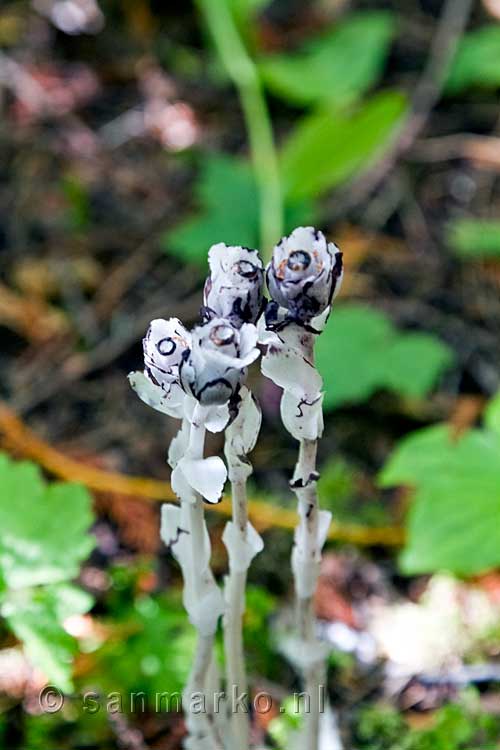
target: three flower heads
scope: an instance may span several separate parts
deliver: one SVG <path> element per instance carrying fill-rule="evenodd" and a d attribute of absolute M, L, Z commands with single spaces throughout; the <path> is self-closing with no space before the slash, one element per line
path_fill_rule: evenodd
<path fill-rule="evenodd" d="M 241 391 L 249 366 L 260 354 L 259 344 L 265 347 L 272 344 L 272 337 L 289 328 L 318 333 L 323 326 L 342 281 L 342 254 L 334 243 L 328 243 L 321 232 L 311 227 L 299 227 L 275 246 L 271 260 L 265 271 L 257 250 L 220 243 L 212 246 L 208 254 L 210 274 L 205 283 L 201 312 L 202 322 L 189 332 L 177 318 L 153 320 L 143 340 L 144 371 L 129 374 L 130 383 L 141 399 L 155 409 L 180 419 L 191 419 L 197 402 L 202 408 L 206 428 L 212 431 L 222 431 L 237 412 Z M 264 298 L 264 276 L 272 300 Z"/>

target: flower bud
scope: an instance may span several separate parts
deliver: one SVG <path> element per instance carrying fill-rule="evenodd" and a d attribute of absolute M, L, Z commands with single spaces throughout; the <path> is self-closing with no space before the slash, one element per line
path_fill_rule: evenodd
<path fill-rule="evenodd" d="M 143 341 L 144 363 L 144 372 L 152 383 L 168 391 L 173 383 L 178 382 L 179 374 L 179 367 L 183 354 L 190 346 L 190 334 L 176 317 L 168 320 L 156 319 L 151 322 Z"/>
<path fill-rule="evenodd" d="M 243 324 L 239 329 L 223 318 L 214 318 L 203 325 L 195 328 L 192 333 L 191 349 L 183 358 L 179 371 L 181 384 L 185 391 L 192 394 L 202 405 L 224 404 L 236 394 L 246 374 L 246 369 L 259 355 L 257 345 L 257 330 L 253 324 Z"/>
<path fill-rule="evenodd" d="M 327 310 L 340 288 L 343 275 L 342 254 L 334 243 L 328 243 L 323 233 L 311 227 L 299 227 L 292 232 L 290 236 L 284 238 L 275 246 L 272 259 L 267 268 L 267 284 L 273 301 L 288 311 L 287 319 L 303 325 L 309 323 L 317 316 Z"/>
<path fill-rule="evenodd" d="M 204 314 L 206 318 L 220 317 L 229 320 L 235 327 L 239 328 L 245 323 L 255 323 L 261 311 L 262 305 L 262 292 L 264 271 L 262 263 L 256 250 L 237 246 L 226 246 L 223 242 L 212 246 L 209 252 L 210 275 L 207 279 L 204 290 Z"/>

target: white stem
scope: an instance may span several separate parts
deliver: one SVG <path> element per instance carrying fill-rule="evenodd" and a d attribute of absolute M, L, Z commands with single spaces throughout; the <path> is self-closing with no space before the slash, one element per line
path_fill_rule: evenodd
<path fill-rule="evenodd" d="M 231 708 L 231 715 L 230 722 L 232 737 L 232 750 L 247 750 L 249 743 L 250 724 L 248 714 L 241 711 L 236 711 L 232 705 L 232 698 L 235 690 L 237 696 L 248 691 L 246 672 L 244 658 L 243 633 L 243 617 L 245 605 L 245 592 L 247 577 L 247 570 L 234 570 L 231 566 L 225 584 L 226 612 L 224 620 L 224 642 L 226 665 L 226 690 Z M 247 506 L 246 475 L 239 476 L 238 465 L 229 461 L 229 474 L 231 478 L 232 508 L 232 516 L 234 527 L 243 548 L 247 540 L 247 525 L 248 519 Z"/>
<path fill-rule="evenodd" d="M 208 635 L 198 632 L 197 642 L 194 660 L 184 693 L 184 699 L 187 704 L 186 711 L 186 723 L 192 739 L 188 746 L 195 750 L 200 739 L 200 746 L 204 747 L 203 738 L 208 735 L 211 739 L 211 750 L 222 750 L 223 746 L 214 722 L 213 711 L 213 695 L 208 694 L 207 685 L 214 646 L 215 632 Z M 187 512 L 189 532 L 191 559 L 190 571 L 193 589 L 197 595 L 201 590 L 204 572 L 199 565 L 199 555 L 205 544 L 206 527 L 202 497 L 198 494 L 194 503 L 188 501 L 184 504 Z M 197 403 L 192 420 L 187 453 L 193 458 L 203 458 L 205 437 L 205 429 L 202 416 L 202 407 Z M 201 698 L 206 709 L 200 712 L 191 710 L 191 700 Z"/>
<path fill-rule="evenodd" d="M 246 455 L 253 449 L 259 432 L 261 417 L 260 412 L 247 388 L 243 388 L 240 394 L 239 413 L 227 428 L 225 438 L 225 452 L 232 491 L 232 520 L 225 526 L 223 541 L 228 551 L 229 561 L 229 573 L 225 581 L 224 641 L 226 670 L 226 689 L 230 702 L 230 750 L 248 750 L 250 738 L 250 725 L 248 711 L 248 687 L 244 656 L 243 631 L 243 618 L 245 610 L 245 593 L 248 569 L 254 556 L 262 550 L 263 542 L 248 520 L 247 493 L 247 480 L 253 469 Z M 245 698 L 238 700 L 243 693 Z M 244 711 L 241 706 L 244 701 Z"/>
<path fill-rule="evenodd" d="M 313 652 L 315 646 L 319 645 L 315 631 L 315 620 L 313 596 L 320 570 L 321 550 L 319 543 L 319 505 L 316 482 L 316 461 L 318 440 L 303 439 L 300 443 L 298 459 L 294 474 L 294 480 L 302 479 L 302 486 L 295 487 L 298 504 L 299 521 L 295 537 L 297 559 L 301 560 L 302 570 L 299 574 L 295 571 L 296 605 L 297 631 L 305 652 Z M 317 750 L 319 742 L 319 724 L 321 704 L 320 692 L 325 691 L 326 673 L 325 664 L 321 661 L 312 661 L 303 671 L 304 689 L 308 697 L 309 709 L 305 714 L 304 747 L 308 750 Z M 312 364 L 314 361 L 314 336 L 302 337 L 304 355 Z M 302 586 L 297 583 L 300 575 L 309 580 L 308 593 L 304 595 Z"/>

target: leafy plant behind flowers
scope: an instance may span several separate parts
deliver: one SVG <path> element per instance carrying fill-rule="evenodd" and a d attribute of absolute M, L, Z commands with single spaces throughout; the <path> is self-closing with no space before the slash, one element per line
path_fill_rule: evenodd
<path fill-rule="evenodd" d="M 15 462 L 0 454 L 0 486 L 3 496 L 0 506 L 0 611 L 8 626 L 22 642 L 27 656 L 32 664 L 40 669 L 47 679 L 64 691 L 72 690 L 72 659 L 76 651 L 76 641 L 64 630 L 63 623 L 69 616 L 86 612 L 92 606 L 92 598 L 80 588 L 69 582 L 78 575 L 80 565 L 95 545 L 89 529 L 92 522 L 91 499 L 87 491 L 79 485 L 64 483 L 46 484 L 37 466 L 28 462 Z"/>
<path fill-rule="evenodd" d="M 441 424 L 416 431 L 402 440 L 389 458 L 380 476 L 381 487 L 404 485 L 413 487 L 415 492 L 407 519 L 408 541 L 401 557 L 402 568 L 408 575 L 445 570 L 461 575 L 471 575 L 483 572 L 500 564 L 500 530 L 497 520 L 500 514 L 500 393 L 490 403 L 485 413 L 483 427 L 472 429 L 460 436 L 453 435 L 449 425 Z"/>

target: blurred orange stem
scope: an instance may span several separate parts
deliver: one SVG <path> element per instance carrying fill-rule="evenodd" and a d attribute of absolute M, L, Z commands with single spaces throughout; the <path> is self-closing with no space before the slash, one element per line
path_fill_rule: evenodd
<path fill-rule="evenodd" d="M 43 441 L 30 430 L 15 413 L 0 401 L 0 433 L 4 447 L 13 452 L 36 462 L 48 472 L 64 480 L 83 484 L 90 490 L 101 492 L 110 492 L 128 495 L 147 500 L 178 502 L 168 482 L 145 477 L 135 477 L 96 468 L 71 458 Z M 346 524 L 333 521 L 331 525 L 328 538 L 333 541 L 340 541 L 365 546 L 398 546 L 404 543 L 404 529 L 394 526 L 370 527 L 354 524 Z M 260 532 L 276 527 L 293 531 L 296 525 L 296 512 L 258 500 L 251 500 L 248 507 L 250 520 Z M 227 517 L 231 517 L 231 501 L 226 497 L 217 505 L 207 504 L 206 510 L 214 512 Z"/>

